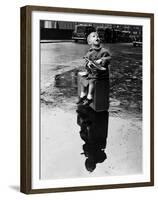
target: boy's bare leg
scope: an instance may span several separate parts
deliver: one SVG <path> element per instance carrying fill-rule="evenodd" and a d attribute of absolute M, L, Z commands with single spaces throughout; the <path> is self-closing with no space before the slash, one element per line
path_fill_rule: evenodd
<path fill-rule="evenodd" d="M 81 85 L 81 89 L 80 98 L 82 98 L 86 96 L 86 88 L 82 83 Z"/>
<path fill-rule="evenodd" d="M 83 102 L 86 98 L 87 93 L 86 90 L 87 89 L 82 83 L 81 85 L 80 88 L 81 86 L 81 91 L 78 101 L 75 103 L 78 104 L 84 103 Z"/>
<path fill-rule="evenodd" d="M 93 96 L 94 88 L 94 84 L 92 81 L 90 84 L 89 82 L 88 93 L 87 98 L 86 99 L 83 104 L 83 105 L 88 106 L 93 102 Z"/>
<path fill-rule="evenodd" d="M 89 85 L 87 99 L 91 100 L 92 99 L 93 99 L 94 85 L 94 83 L 90 83 Z"/>

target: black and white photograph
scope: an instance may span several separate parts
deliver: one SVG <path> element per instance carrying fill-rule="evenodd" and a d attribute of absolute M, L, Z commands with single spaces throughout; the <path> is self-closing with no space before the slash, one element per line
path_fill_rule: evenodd
<path fill-rule="evenodd" d="M 152 31 L 153 27 L 152 15 L 137 13 L 127 13 L 111 11 L 83 10 L 74 10 L 62 8 L 49 8 L 37 7 L 37 12 L 35 7 L 28 7 L 28 17 L 26 21 L 29 25 L 27 29 L 28 43 L 25 48 L 30 58 L 28 61 L 27 77 L 28 83 L 26 89 L 29 95 L 26 101 L 27 105 L 27 117 L 26 122 L 28 123 L 30 132 L 23 141 L 29 148 L 24 148 L 24 152 L 27 156 L 26 167 L 22 169 L 29 174 L 28 184 L 28 192 L 67 191 L 101 189 L 123 187 L 148 186 L 153 184 L 153 128 L 152 114 L 153 108 L 152 103 L 153 91 L 152 87 L 153 81 L 152 73 L 153 61 Z M 22 176 L 22 181 L 25 185 L 25 177 Z M 31 45 L 31 51 L 28 50 Z M 23 125 L 25 128 L 25 120 Z"/>
<path fill-rule="evenodd" d="M 42 20 L 40 23 L 40 79 L 41 77 L 40 88 L 41 130 L 41 169 L 40 173 L 41 179 L 81 178 L 82 177 L 100 177 L 138 174 L 142 173 L 142 43 L 142 26 L 135 25 L 103 24 L 99 23 L 59 21 L 50 21 Z"/>

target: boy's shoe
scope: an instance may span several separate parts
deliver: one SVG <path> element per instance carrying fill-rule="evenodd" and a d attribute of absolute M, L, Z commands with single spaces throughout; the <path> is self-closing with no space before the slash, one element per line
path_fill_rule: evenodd
<path fill-rule="evenodd" d="M 87 97 L 83 103 L 84 106 L 89 106 L 93 101 L 93 99 L 87 99 Z"/>
<path fill-rule="evenodd" d="M 78 101 L 76 103 L 76 104 L 80 104 L 84 103 L 84 101 L 86 98 L 86 96 L 82 97 L 83 98 L 79 97 Z"/>

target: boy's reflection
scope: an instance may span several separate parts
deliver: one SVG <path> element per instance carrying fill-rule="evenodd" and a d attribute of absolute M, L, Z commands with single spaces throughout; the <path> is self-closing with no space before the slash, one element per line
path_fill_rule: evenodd
<path fill-rule="evenodd" d="M 106 159 L 106 155 L 104 151 L 106 147 L 106 142 L 108 130 L 108 120 L 109 114 L 107 111 L 101 112 L 95 112 L 92 108 L 87 106 L 79 105 L 77 109 L 77 124 L 81 127 L 80 132 L 80 136 L 85 143 L 83 146 L 83 151 L 85 151 L 81 154 L 84 154 L 86 158 L 85 165 L 86 169 L 91 172 L 96 168 L 96 164 L 98 163 L 102 163 Z"/>

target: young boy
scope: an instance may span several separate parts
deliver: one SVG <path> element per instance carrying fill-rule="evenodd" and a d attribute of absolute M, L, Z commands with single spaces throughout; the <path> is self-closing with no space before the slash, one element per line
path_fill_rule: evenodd
<path fill-rule="evenodd" d="M 110 62 L 111 58 L 109 53 L 108 52 L 105 48 L 101 47 L 100 43 L 100 39 L 97 32 L 93 32 L 91 33 L 90 33 L 87 39 L 88 44 L 92 47 L 88 50 L 88 51 L 85 57 L 86 63 L 85 67 L 86 69 L 86 73 L 83 73 L 83 78 L 81 82 L 81 93 L 78 101 L 77 104 L 80 104 L 88 106 L 89 105 L 93 102 L 93 95 L 95 82 L 96 80 L 100 80 L 105 79 L 108 73 L 108 66 Z M 88 95 L 87 92 L 87 86 L 88 88 Z"/>

